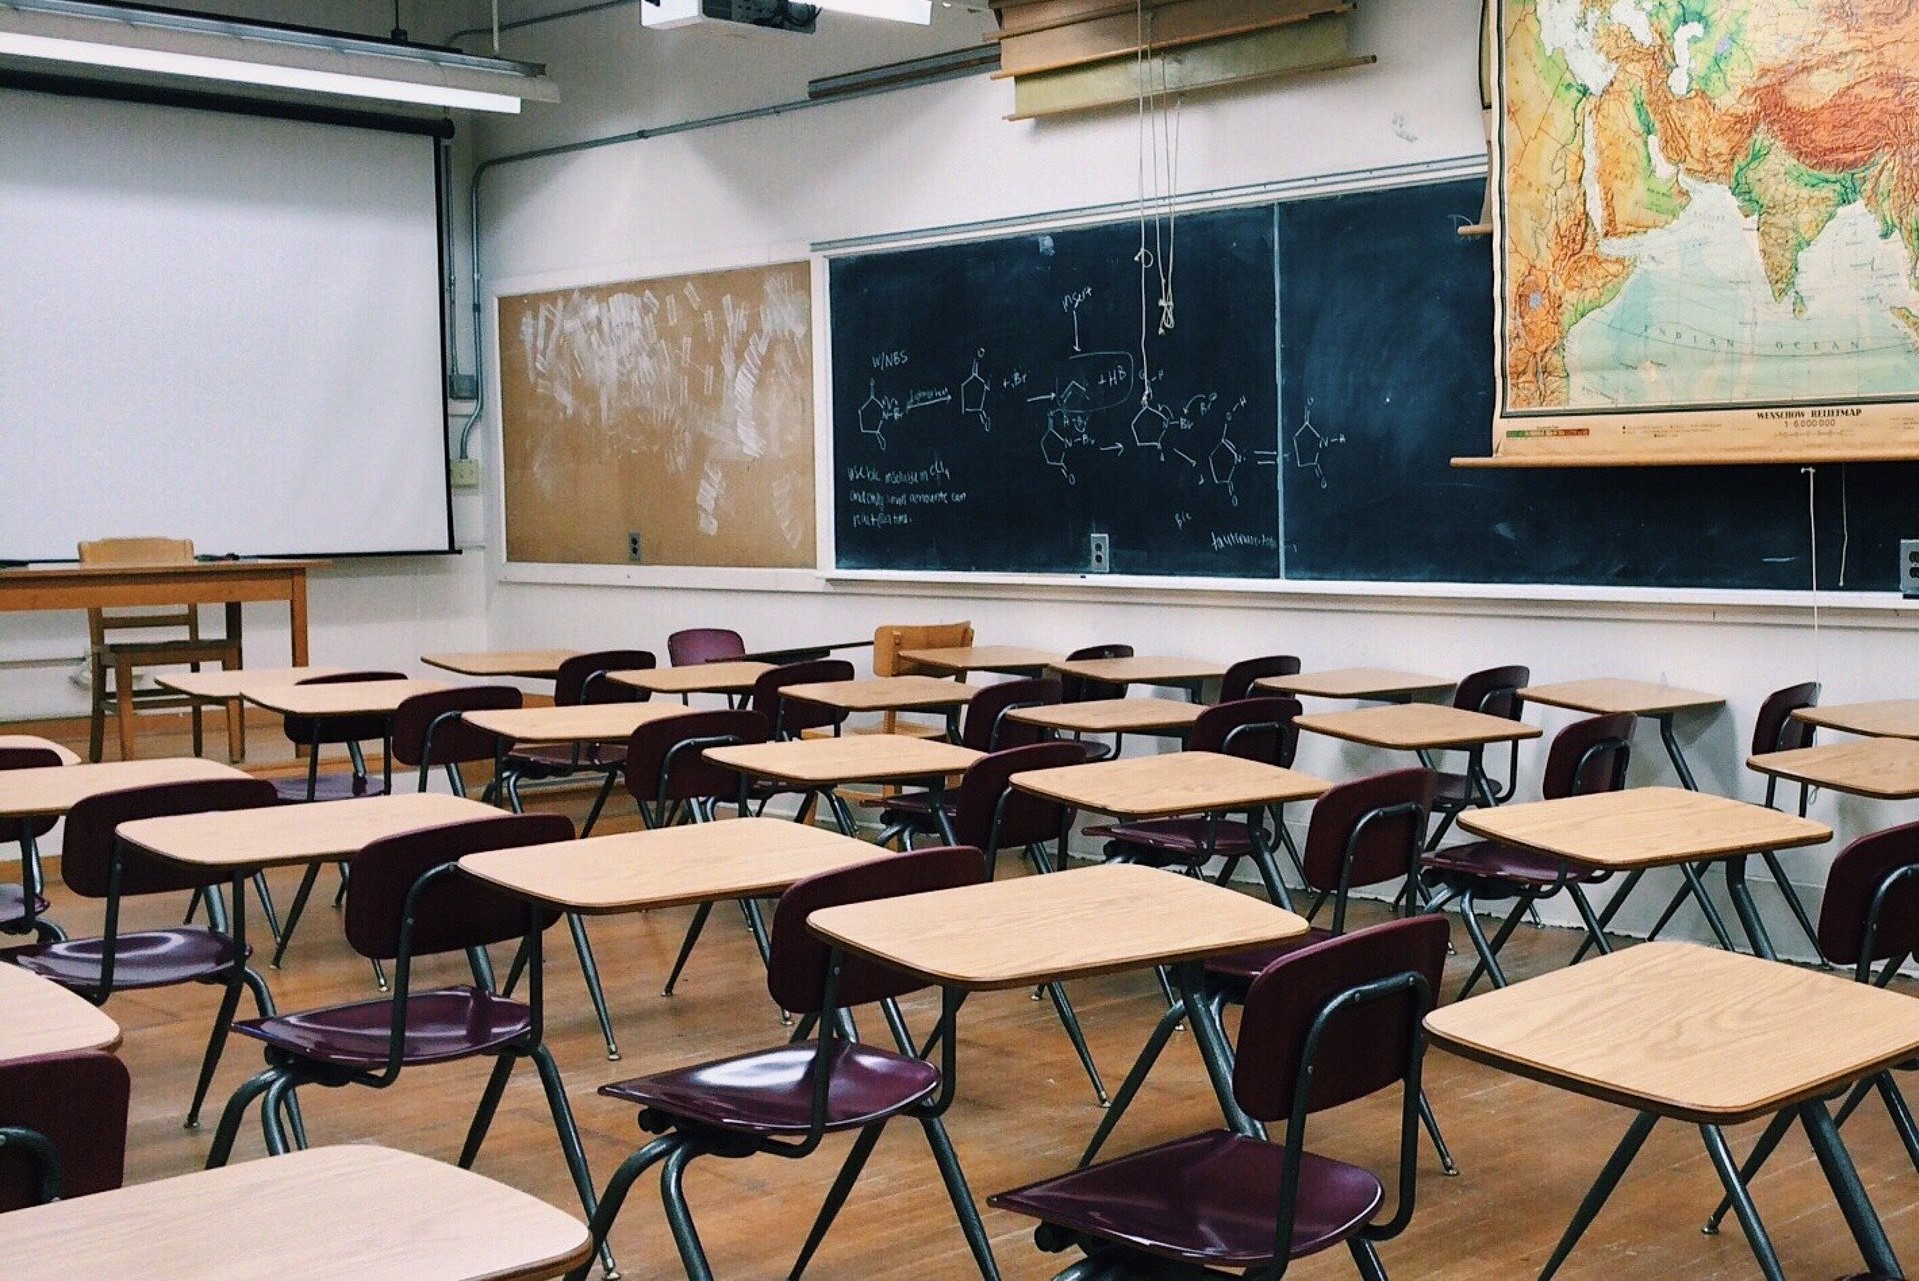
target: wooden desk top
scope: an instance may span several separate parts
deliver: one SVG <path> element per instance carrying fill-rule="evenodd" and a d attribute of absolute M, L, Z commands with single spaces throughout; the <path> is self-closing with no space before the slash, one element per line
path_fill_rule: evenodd
<path fill-rule="evenodd" d="M 311 677 L 335 675 L 350 669 L 322 666 L 251 668 L 194 672 L 163 672 L 154 674 L 155 683 L 164 688 L 195 697 L 218 701 L 248 697 L 252 690 L 292 685 Z"/>
<path fill-rule="evenodd" d="M 280 1281 L 419 1281 L 530 1281 L 559 1276 L 589 1257 L 587 1228 L 573 1216 L 500 1182 L 429 1158 L 369 1145 L 341 1145 L 263 1158 L 12 1212 L 0 1218 L 0 1257 L 31 1262 L 31 1270 L 43 1276 L 195 1277 L 199 1281 L 242 1281 L 268 1273 Z M 272 1229 L 271 1242 L 256 1249 L 226 1248 L 240 1222 Z"/>
<path fill-rule="evenodd" d="M 1016 674 L 1035 673 L 1065 661 L 1063 655 L 1053 652 L 1014 646 L 962 646 L 901 650 L 900 658 L 929 667 L 950 672 L 983 671 Z"/>
<path fill-rule="evenodd" d="M 846 641 L 821 643 L 812 645 L 802 645 L 749 652 L 736 657 L 750 661 L 763 661 L 777 665 L 801 661 L 823 656 L 830 652 L 849 649 L 872 648 L 876 642 L 870 637 Z"/>
<path fill-rule="evenodd" d="M 660 694 L 713 693 L 737 694 L 750 691 L 760 675 L 772 669 L 773 664 L 744 660 L 729 660 L 704 664 L 608 672 L 607 680 Z"/>
<path fill-rule="evenodd" d="M 244 771 L 223 763 L 200 758 L 186 757 L 76 764 L 0 771 L 0 816 L 15 817 L 64 814 L 82 799 L 101 793 L 168 782 L 210 779 L 251 777 Z"/>
<path fill-rule="evenodd" d="M 1675 787 L 1644 787 L 1465 811 L 1459 817 L 1460 826 L 1477 835 L 1538 850 L 1589 866 L 1621 870 L 1669 865 L 1819 844 L 1830 839 L 1833 832 L 1822 824 L 1746 802 Z"/>
<path fill-rule="evenodd" d="M 1226 669 L 1224 665 L 1200 659 L 1151 657 L 1131 657 L 1087 660 L 1062 660 L 1050 664 L 1054 669 L 1068 675 L 1121 684 L 1139 684 L 1188 685 L 1222 677 Z"/>
<path fill-rule="evenodd" d="M 1305 935 L 1305 919 L 1259 899 L 1203 881 L 1137 865 L 1108 864 L 829 908 L 813 913 L 807 921 L 815 933 L 927 981 L 972 990 L 1004 989 L 1185 961 L 1275 944 Z"/>
<path fill-rule="evenodd" d="M 1628 679 L 1599 678 L 1521 688 L 1517 693 L 1522 700 L 1600 715 L 1628 712 L 1640 715 L 1657 715 L 1684 710 L 1720 707 L 1727 701 L 1723 696 Z"/>
<path fill-rule="evenodd" d="M 534 679 L 554 679 L 557 675 L 559 666 L 566 660 L 576 656 L 580 652 L 568 649 L 544 649 L 540 650 L 431 654 L 422 655 L 420 661 L 427 665 L 465 675 L 480 677 L 522 677 Z"/>
<path fill-rule="evenodd" d="M 1540 728 L 1510 719 L 1441 704 L 1408 703 L 1298 716 L 1294 722 L 1299 728 L 1374 747 L 1407 750 L 1456 748 L 1540 737 Z"/>
<path fill-rule="evenodd" d="M 977 688 L 949 678 L 919 674 L 854 680 L 789 685 L 783 688 L 782 695 L 852 712 L 871 712 L 942 709 L 965 705 L 978 692 Z"/>
<path fill-rule="evenodd" d="M 361 797 L 320 803 L 157 817 L 123 823 L 115 830 L 123 839 L 164 858 L 189 865 L 232 868 L 271 867 L 350 858 L 367 844 L 389 836 L 475 819 L 500 817 L 503 811 L 470 799 L 430 792 Z"/>
<path fill-rule="evenodd" d="M 1341 699 L 1374 699 L 1397 698 L 1424 693 L 1442 693 L 1453 689 L 1455 682 L 1449 679 L 1387 669 L 1357 667 L 1261 678 L 1255 681 L 1255 688 L 1267 693 L 1298 694 Z"/>
<path fill-rule="evenodd" d="M 121 1042 L 121 1028 L 103 1010 L 58 984 L 10 964 L 0 963 L 0 1062 L 37 1055 L 95 1049 L 112 1050 Z"/>
<path fill-rule="evenodd" d="M 1919 1049 L 1919 1000 L 1831 974 L 1692 944 L 1657 942 L 1638 945 L 1434 1010 L 1425 1022 L 1434 1043 L 1470 1059 L 1568 1090 L 1691 1122 L 1726 1125 L 1770 1114 L 1906 1059 Z"/>
<path fill-rule="evenodd" d="M 497 709 L 462 713 L 465 722 L 515 744 L 561 744 L 624 741 L 642 724 L 689 714 L 693 709 L 677 703 L 606 703 Z"/>
<path fill-rule="evenodd" d="M 1005 714 L 1009 719 L 1064 731 L 1091 733 L 1123 732 L 1150 733 L 1162 732 L 1183 733 L 1189 730 L 1205 706 L 1188 701 L 1153 697 L 1092 700 L 1085 702 L 1010 709 Z"/>
<path fill-rule="evenodd" d="M 291 684 L 248 685 L 243 692 L 247 700 L 266 709 L 288 715 L 319 717 L 341 715 L 387 715 L 395 711 L 401 702 L 414 695 L 441 691 L 451 687 L 435 680 L 403 680 L 365 681 L 307 685 Z"/>
<path fill-rule="evenodd" d="M 856 782 L 902 782 L 963 773 L 982 753 L 945 742 L 894 734 L 872 734 L 707 748 L 705 758 L 752 776 L 817 787 Z"/>
<path fill-rule="evenodd" d="M 331 560 L 288 558 L 238 558 L 230 559 L 134 563 L 52 564 L 0 569 L 0 582 L 8 585 L 67 579 L 105 580 L 159 576 L 182 578 L 241 576 L 263 573 L 300 572 L 331 565 Z"/>
<path fill-rule="evenodd" d="M 1897 699 L 1799 709 L 1793 713 L 1794 718 L 1819 726 L 1865 736 L 1919 739 L 1919 699 Z"/>
<path fill-rule="evenodd" d="M 1143 757 L 1126 758 L 1024 772 L 1013 776 L 1010 783 L 1017 788 L 1079 808 L 1124 818 L 1137 818 L 1244 809 L 1317 797 L 1331 786 L 1327 781 L 1300 772 L 1224 754 L 1188 751 Z"/>
<path fill-rule="evenodd" d="M 469 854 L 460 859 L 461 870 L 523 898 L 562 909 L 601 914 L 645 910 L 748 897 L 776 896 L 805 877 L 887 856 L 891 851 L 829 830 L 780 819 L 751 817 Z"/>
<path fill-rule="evenodd" d="M 59 743 L 35 735 L 17 734 L 0 734 L 0 749 L 11 748 L 33 748 L 53 751 L 60 756 L 62 764 L 70 765 L 79 763 L 81 758 L 77 754 Z"/>
<path fill-rule="evenodd" d="M 1849 793 L 1881 799 L 1900 800 L 1919 798 L 1919 743 L 1905 738 L 1864 738 L 1749 757 L 1746 765 L 1757 772 Z"/>

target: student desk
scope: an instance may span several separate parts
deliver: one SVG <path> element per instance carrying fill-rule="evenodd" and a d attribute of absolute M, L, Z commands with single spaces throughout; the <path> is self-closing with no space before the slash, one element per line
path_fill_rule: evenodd
<path fill-rule="evenodd" d="M 550 680 L 556 678 L 561 663 L 577 655 L 578 651 L 567 649 L 543 649 L 539 650 L 430 654 L 421 656 L 420 661 L 426 665 L 464 675 L 485 678 L 515 677 Z"/>
<path fill-rule="evenodd" d="M 795 790 L 825 795 L 843 834 L 851 836 L 855 828 L 850 814 L 831 790 L 843 784 L 923 784 L 932 795 L 932 807 L 946 841 L 955 839 L 942 800 L 947 776 L 961 774 L 984 754 L 946 742 L 903 735 L 873 734 L 725 746 L 705 749 L 704 758 L 741 773 L 742 779 L 756 778 L 790 786 Z"/>
<path fill-rule="evenodd" d="M 1442 704 L 1399 703 L 1348 711 L 1297 716 L 1293 723 L 1301 729 L 1377 748 L 1415 751 L 1423 765 L 1434 769 L 1433 751 L 1455 749 L 1470 752 L 1467 775 L 1483 806 L 1490 808 L 1496 805 L 1480 758 L 1486 744 L 1539 738 L 1541 730 L 1519 721 Z"/>
<path fill-rule="evenodd" d="M 80 756 L 67 748 L 51 740 L 32 735 L 20 734 L 0 734 L 0 750 L 26 748 L 54 751 L 60 758 L 60 763 L 64 765 L 79 764 Z"/>
<path fill-rule="evenodd" d="M 1631 1108 L 1639 1114 L 1568 1227 L 1541 1278 L 1562 1263 L 1662 1116 L 1697 1125 L 1766 1277 L 1784 1281 L 1780 1262 L 1741 1180 L 1721 1127 L 1791 1110 L 1801 1121 L 1868 1266 L 1876 1273 L 1899 1276 L 1900 1268 L 1822 1099 L 1919 1051 L 1919 1000 L 1836 976 L 1688 944 L 1651 942 L 1429 1012 L 1424 1023 L 1432 1043 L 1471 1060 L 1569 1091 Z"/>
<path fill-rule="evenodd" d="M 232 741 L 232 756 L 237 760 L 245 760 L 245 718 L 239 704 L 252 689 L 296 684 L 305 679 L 338 674 L 349 669 L 321 666 L 303 666 L 283 668 L 248 668 L 194 672 L 159 672 L 154 677 L 156 685 L 201 701 L 224 704 L 229 711 L 228 731 Z M 300 744 L 301 754 L 309 749 Z"/>
<path fill-rule="evenodd" d="M 1456 685 L 1452 680 L 1386 669 L 1366 668 L 1346 668 L 1262 678 L 1255 682 L 1255 688 L 1265 693 L 1370 701 L 1404 702 L 1422 694 L 1444 694 Z"/>
<path fill-rule="evenodd" d="M 1521 688 L 1517 696 L 1525 701 L 1597 715 L 1628 713 L 1656 720 L 1661 739 L 1680 781 L 1687 790 L 1697 790 L 1697 785 L 1677 741 L 1673 726 L 1677 712 L 1722 707 L 1726 700 L 1720 695 L 1691 691 L 1633 680 L 1601 678 Z"/>
<path fill-rule="evenodd" d="M 833 907 L 811 914 L 809 928 L 828 941 L 944 989 L 946 1024 L 970 992 L 1032 987 L 1129 970 L 1167 966 L 1190 1011 L 1206 1009 L 1201 993 L 1203 964 L 1209 957 L 1276 945 L 1305 936 L 1308 922 L 1292 912 L 1208 882 L 1135 865 L 1107 864 Z M 1211 1082 L 1226 1118 L 1242 1118 L 1231 1093 L 1231 1055 L 1221 1029 L 1208 1018 L 1191 1020 Z"/>
<path fill-rule="evenodd" d="M 290 661 L 295 667 L 307 664 L 308 644 L 307 571 L 330 564 L 324 560 L 236 560 L 149 564 L 68 565 L 0 570 L 0 611 L 41 611 L 192 604 L 225 604 L 226 635 L 237 643 L 242 637 L 241 603 L 286 600 L 290 619 Z"/>
<path fill-rule="evenodd" d="M 414 695 L 441 691 L 450 687 L 440 681 L 397 680 L 304 684 L 273 681 L 244 684 L 244 699 L 267 710 L 290 716 L 312 718 L 317 738 L 323 718 L 345 716 L 375 716 L 384 718 L 386 743 L 382 754 L 383 784 L 387 792 L 392 790 L 391 721 L 400 704 Z M 320 743 L 307 743 L 306 750 L 317 757 Z"/>
<path fill-rule="evenodd" d="M 979 671 L 1019 676 L 1034 676 L 1065 661 L 1064 656 L 1057 653 L 1015 646 L 962 646 L 901 650 L 899 657 L 910 662 L 956 675 Z"/>
<path fill-rule="evenodd" d="M 1794 718 L 1813 725 L 1865 736 L 1919 739 L 1919 699 L 1901 699 L 1798 709 L 1793 714 Z"/>
<path fill-rule="evenodd" d="M 1092 700 L 1084 702 L 1012 708 L 1005 713 L 1007 719 L 1035 725 L 1057 732 L 1088 733 L 1144 733 L 1184 737 L 1206 706 L 1194 702 L 1153 697 Z"/>
<path fill-rule="evenodd" d="M 367 796 L 310 805 L 290 805 L 146 818 L 121 824 L 115 831 L 121 839 L 166 860 L 197 867 L 228 869 L 237 881 L 254 870 L 352 859 L 365 845 L 391 836 L 454 823 L 501 816 L 499 810 L 480 802 L 448 794 L 427 792 Z"/>
<path fill-rule="evenodd" d="M 874 642 L 870 637 L 849 641 L 763 650 L 737 655 L 736 659 L 765 662 L 772 665 L 782 665 L 822 658 L 833 651 L 874 647 Z"/>
<path fill-rule="evenodd" d="M 1100 659 L 1064 660 L 1052 663 L 1050 667 L 1064 675 L 1119 685 L 1138 684 L 1186 688 L 1196 701 L 1205 682 L 1222 678 L 1226 669 L 1224 665 L 1204 660 L 1156 657 L 1124 657 Z"/>
<path fill-rule="evenodd" d="M 192 1277 L 205 1281 L 238 1281 L 267 1274 L 284 1281 L 419 1281 L 529 1281 L 560 1276 L 589 1258 L 590 1243 L 584 1223 L 540 1200 L 487 1177 L 414 1154 L 368 1145 L 343 1145 L 314 1148 L 20 1210 L 0 1216 L 0 1258 L 27 1261 L 38 1275 Z M 243 1249 L 233 1239 L 242 1223 L 256 1239 Z"/>
<path fill-rule="evenodd" d="M 468 854 L 460 859 L 461 871 L 530 902 L 571 913 L 612 914 L 739 900 L 745 904 L 764 961 L 769 943 L 755 898 L 778 896 L 801 879 L 890 855 L 890 851 L 825 829 L 775 819 L 748 817 Z"/>
<path fill-rule="evenodd" d="M 1314 776 L 1240 757 L 1209 752 L 1186 751 L 1145 757 L 1127 758 L 1023 772 L 1010 778 L 1012 787 L 1077 808 L 1112 816 L 1125 821 L 1203 813 L 1215 820 L 1224 812 L 1257 810 L 1320 796 L 1331 784 Z M 1276 905 L 1290 902 L 1259 823 L 1249 823 L 1258 865 L 1270 900 Z"/>
<path fill-rule="evenodd" d="M 714 662 L 662 668 L 610 671 L 606 678 L 614 683 L 658 694 L 676 694 L 684 698 L 693 693 L 714 693 L 735 696 L 750 693 L 759 677 L 774 667 L 769 663 L 747 660 L 720 660 Z"/>
<path fill-rule="evenodd" d="M 497 709 L 462 713 L 463 721 L 499 739 L 499 754 L 504 755 L 509 746 L 532 744 L 554 746 L 611 742 L 624 743 L 640 725 L 688 714 L 688 709 L 680 704 L 630 703 L 606 703 Z"/>
<path fill-rule="evenodd" d="M 1865 738 L 1759 755 L 1748 758 L 1748 768 L 1767 775 L 1814 786 L 1877 799 L 1900 800 L 1919 798 L 1919 742 L 1901 738 Z"/>
<path fill-rule="evenodd" d="M 58 984 L 10 964 L 0 963 L 0 1062 L 40 1055 L 90 1050 L 114 1050 L 121 1042 L 121 1030 L 116 1022 L 95 1005 Z"/>
<path fill-rule="evenodd" d="M 948 738 L 957 738 L 959 711 L 977 694 L 977 688 L 955 680 L 920 674 L 788 685 L 781 689 L 781 696 L 817 704 L 848 713 L 867 712 L 937 711 L 945 714 Z"/>
<path fill-rule="evenodd" d="M 1701 869 L 1715 862 L 1723 863 L 1728 889 L 1755 953 L 1771 959 L 1773 948 L 1745 881 L 1745 858 L 1752 853 L 1817 845 L 1831 839 L 1831 829 L 1814 821 L 1742 801 L 1674 787 L 1646 787 L 1580 795 L 1472 811 L 1460 815 L 1459 825 L 1478 836 L 1536 850 L 1585 866 L 1637 874 L 1654 867 L 1677 866 L 1720 942 L 1730 951 L 1732 941 L 1701 880 Z M 1595 923 L 1602 932 L 1637 882 L 1629 877 Z"/>

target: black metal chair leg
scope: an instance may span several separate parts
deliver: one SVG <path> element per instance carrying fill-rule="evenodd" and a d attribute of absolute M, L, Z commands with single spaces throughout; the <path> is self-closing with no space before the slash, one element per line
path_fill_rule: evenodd
<path fill-rule="evenodd" d="M 684 1268 L 688 1281 L 713 1281 L 713 1275 L 695 1226 L 685 1197 L 683 1184 L 686 1165 L 699 1153 L 693 1148 L 681 1147 L 668 1156 L 662 1168 L 661 1179 L 661 1192 L 664 1211 Z"/>
<path fill-rule="evenodd" d="M 609 770 L 601 787 L 593 803 L 580 833 L 582 839 L 590 834 L 614 786 L 621 776 L 617 770 Z"/>
<path fill-rule="evenodd" d="M 557 1066 L 546 1046 L 542 1044 L 533 1047 L 529 1054 L 535 1065 L 545 1094 L 565 1160 L 589 1222 L 595 1222 L 598 1206 L 580 1137 Z M 608 1281 L 615 1281 L 619 1275 L 613 1255 L 600 1232 L 595 1239 L 604 1274 Z"/>
<path fill-rule="evenodd" d="M 1387 1276 L 1373 1243 L 1362 1236 L 1353 1236 L 1348 1238 L 1347 1244 L 1357 1270 L 1364 1281 L 1387 1281 Z"/>
<path fill-rule="evenodd" d="M 1915 1127 L 1914 1118 L 1891 1072 L 1878 1073 L 1876 1084 L 1881 1096 L 1905 1147 L 1910 1161 L 1919 1171 L 1919 1128 Z"/>
<path fill-rule="evenodd" d="M 512 1074 L 514 1066 L 514 1056 L 502 1054 L 497 1058 L 470 1124 L 458 1162 L 461 1167 L 470 1169 L 477 1157 Z"/>
<path fill-rule="evenodd" d="M 1070 1001 L 1060 983 L 1048 983 L 1046 987 L 1059 1018 L 1093 1087 L 1100 1106 L 1105 1108 L 1109 1103 L 1109 1099 Z"/>
<path fill-rule="evenodd" d="M 186 1129 L 198 1129 L 200 1125 L 200 1112 L 224 1049 L 229 1029 L 237 1007 L 243 984 L 236 979 L 225 985 L 222 997 L 203 1056 L 203 1061 L 185 1123 Z"/>
<path fill-rule="evenodd" d="M 800 1252 L 788 1275 L 788 1281 L 799 1281 L 837 1215 L 883 1132 L 886 1122 L 882 1120 L 863 1128 L 844 1161 L 818 1213 Z"/>
<path fill-rule="evenodd" d="M 670 1135 L 654 1141 L 631 1154 L 614 1173 L 589 1220 L 590 1238 L 596 1250 L 603 1249 L 607 1236 L 634 1183 L 652 1166 L 683 1145 L 684 1139 L 678 1135 Z M 584 1281 L 592 1265 L 590 1261 L 580 1265 L 566 1275 L 565 1281 Z"/>
<path fill-rule="evenodd" d="M 699 938 L 711 911 L 712 903 L 708 901 L 700 904 L 687 930 L 677 957 L 662 991 L 662 996 L 672 996 L 678 980 Z"/>
<path fill-rule="evenodd" d="M 1811 945 L 1815 956 L 1822 956 L 1817 935 L 1817 930 L 1796 890 L 1788 879 L 1775 852 L 1768 850 L 1760 852 L 1768 870 L 1799 926 Z"/>
<path fill-rule="evenodd" d="M 1178 1025 L 1185 1017 L 1184 1005 L 1175 1001 L 1161 1018 L 1107 1109 L 1079 1163 L 1079 1169 L 1090 1165 L 1130 1105 Z"/>
<path fill-rule="evenodd" d="M 283 1075 L 274 1081 L 267 1089 L 261 1107 L 261 1122 L 267 1150 L 270 1156 L 282 1156 L 292 1150 L 292 1144 L 281 1118 L 287 1092 L 291 1085 L 290 1079 Z"/>
<path fill-rule="evenodd" d="M 282 1075 L 277 1068 L 268 1068 L 243 1083 L 228 1101 L 214 1135 L 205 1168 L 210 1169 L 220 1168 L 227 1163 L 247 1108 L 253 1100 L 265 1093 Z"/>
<path fill-rule="evenodd" d="M 1490 978 L 1495 987 L 1505 988 L 1509 981 L 1497 959 L 1499 949 L 1517 926 L 1530 899 L 1522 895 L 1511 913 L 1502 924 L 1496 940 L 1489 941 L 1477 919 L 1476 898 L 1469 893 L 1461 897 L 1461 918 L 1479 956 L 1479 962 L 1462 987 L 1458 999 L 1464 999 L 1482 973 Z"/>
<path fill-rule="evenodd" d="M 271 936 L 277 945 L 281 937 L 281 922 L 264 871 L 254 873 L 252 880 L 256 895 Z"/>
<path fill-rule="evenodd" d="M 1564 1262 L 1586 1228 L 1601 1209 L 1656 1124 L 1658 1117 L 1651 1113 L 1641 1113 L 1635 1119 L 1582 1202 L 1540 1275 L 1539 1281 L 1548 1281 Z"/>
<path fill-rule="evenodd" d="M 1432 1109 L 1428 1097 L 1422 1087 L 1418 1100 L 1420 1119 L 1433 1144 L 1444 1175 L 1448 1177 L 1456 1177 L 1459 1173 Z"/>
<path fill-rule="evenodd" d="M 1699 1129 L 1713 1163 L 1767 1281 L 1786 1281 L 1777 1255 L 1746 1187 L 1741 1179 L 1721 1130 L 1717 1126 L 1701 1125 Z"/>
<path fill-rule="evenodd" d="M 966 1239 L 984 1281 L 1001 1281 L 991 1247 L 956 1154 L 940 1117 L 933 1116 L 919 1118 Z"/>
<path fill-rule="evenodd" d="M 1774 1116 L 1737 1173 L 1738 1181 L 1748 1186 L 1792 1126 L 1793 1116 L 1788 1110 Z M 1724 1196 L 1701 1228 L 1702 1234 L 1715 1235 L 1719 1232 L 1724 1216 L 1733 1209 L 1731 1196 Z"/>
<path fill-rule="evenodd" d="M 586 987 L 602 1032 L 609 1061 L 618 1061 L 620 1057 L 596 962 L 586 931 L 584 919 L 580 914 L 569 912 L 566 916 L 583 972 Z"/>
<path fill-rule="evenodd" d="M 275 969 L 280 968 L 285 951 L 303 914 L 309 897 L 317 880 L 320 865 L 316 863 L 307 866 L 282 927 L 270 964 Z"/>

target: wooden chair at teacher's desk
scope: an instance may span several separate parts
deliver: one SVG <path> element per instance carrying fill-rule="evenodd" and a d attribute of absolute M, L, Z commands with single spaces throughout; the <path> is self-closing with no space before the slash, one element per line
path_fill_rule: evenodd
<path fill-rule="evenodd" d="M 105 717 L 110 709 L 117 718 L 121 759 L 134 758 L 135 709 L 186 707 L 190 709 L 193 750 L 196 757 L 203 752 L 203 700 L 166 690 L 136 691 L 135 672 L 144 668 L 187 665 L 197 671 L 202 663 L 219 663 L 224 670 L 242 666 L 239 636 L 202 637 L 196 605 L 186 604 L 159 609 L 124 610 L 96 608 L 88 609 L 90 702 L 89 760 L 99 762 L 103 756 Z M 193 542 L 148 536 L 84 541 L 77 546 L 81 565 L 176 565 L 195 561 Z M 229 759 L 244 758 L 244 730 L 239 700 L 226 701 Z M 115 634 L 136 631 L 148 633 L 147 639 L 117 639 Z M 155 630 L 172 634 L 152 639 Z"/>

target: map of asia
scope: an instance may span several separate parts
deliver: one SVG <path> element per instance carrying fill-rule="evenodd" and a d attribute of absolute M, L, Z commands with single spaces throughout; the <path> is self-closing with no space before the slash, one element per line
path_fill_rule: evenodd
<path fill-rule="evenodd" d="M 1494 456 L 1510 461 L 1599 462 L 1804 461 L 1919 457 L 1919 4 L 1909 0 L 1504 0 L 1499 23 L 1496 188 L 1499 397 Z"/>

